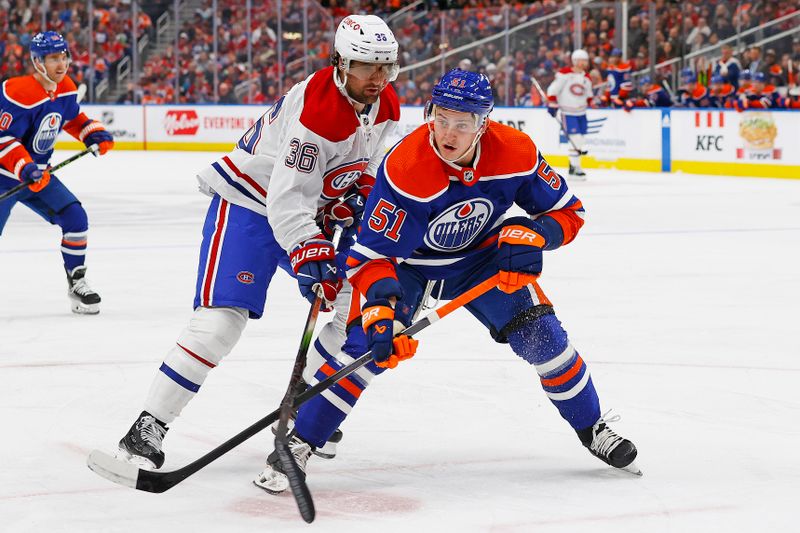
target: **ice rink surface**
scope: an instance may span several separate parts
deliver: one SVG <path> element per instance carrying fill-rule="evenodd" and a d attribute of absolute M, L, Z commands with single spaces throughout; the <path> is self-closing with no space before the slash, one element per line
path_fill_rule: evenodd
<path fill-rule="evenodd" d="M 76 316 L 69 311 L 59 247 L 60 232 L 18 204 L 0 240 L 0 493 L 0 528 L 3 532 L 280 531 L 626 532 L 797 531 L 795 510 L 800 482 L 800 348 L 797 339 L 800 314 L 800 181 L 591 170 L 588 182 L 571 184 L 587 208 L 587 223 L 575 243 L 547 255 L 541 284 L 591 371 L 604 408 L 623 417 L 613 427 L 638 445 L 642 479 L 612 469 L 589 455 L 546 398 L 531 367 L 489 337 L 465 311 L 459 311 L 419 335 L 421 346 L 415 359 L 376 379 L 346 423 L 339 456 L 331 461 L 311 458 L 308 481 L 317 505 L 317 520 L 311 527 L 301 521 L 291 495 L 271 496 L 251 485 L 272 445 L 266 431 L 164 494 L 143 493 L 112 484 L 87 470 L 85 458 L 93 447 L 111 452 L 140 410 L 153 374 L 190 316 L 201 227 L 208 199 L 196 191 L 194 173 L 219 154 L 114 152 L 104 158 L 84 158 L 58 174 L 84 203 L 90 217 L 88 280 L 104 299 L 100 316 Z M 285 391 L 307 311 L 292 279 L 279 271 L 270 290 L 265 318 L 250 323 L 234 352 L 213 373 L 166 437 L 167 470 L 185 465 L 274 409 Z"/>

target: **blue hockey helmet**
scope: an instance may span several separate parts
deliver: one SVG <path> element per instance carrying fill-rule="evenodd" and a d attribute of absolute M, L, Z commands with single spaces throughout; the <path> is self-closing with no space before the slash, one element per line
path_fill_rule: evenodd
<path fill-rule="evenodd" d="M 434 106 L 461 112 L 471 113 L 483 119 L 492 111 L 494 104 L 493 95 L 490 81 L 484 74 L 463 70 L 456 68 L 445 74 L 434 87 L 426 112 L 429 114 Z"/>
<path fill-rule="evenodd" d="M 749 69 L 745 69 L 741 71 L 740 75 L 740 79 L 745 81 L 749 81 L 752 79 L 751 72 Z"/>
<path fill-rule="evenodd" d="M 43 61 L 47 55 L 57 53 L 64 53 L 68 58 L 71 57 L 68 44 L 62 35 L 54 31 L 45 31 L 37 34 L 33 37 L 30 43 L 30 54 L 33 60 Z"/>
<path fill-rule="evenodd" d="M 689 66 L 681 70 L 681 78 L 684 83 L 696 82 L 697 77 L 693 70 Z"/>
<path fill-rule="evenodd" d="M 652 79 L 649 75 L 645 75 L 640 78 L 639 83 L 640 87 L 643 87 L 648 86 L 652 83 Z"/>
<path fill-rule="evenodd" d="M 622 57 L 622 51 L 618 48 L 613 48 L 610 53 L 609 56 L 610 57 L 616 56 L 617 57 Z"/>
<path fill-rule="evenodd" d="M 721 75 L 717 74 L 718 75 L 713 75 L 710 80 L 710 83 L 716 84 L 720 84 L 724 83 L 724 79 Z"/>
<path fill-rule="evenodd" d="M 752 80 L 755 82 L 762 82 L 762 83 L 766 82 L 767 77 L 765 73 L 763 72 L 755 72 L 752 76 Z"/>

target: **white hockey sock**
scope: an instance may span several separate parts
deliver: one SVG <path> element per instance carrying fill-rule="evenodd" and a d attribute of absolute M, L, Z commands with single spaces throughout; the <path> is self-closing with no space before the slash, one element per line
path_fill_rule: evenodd
<path fill-rule="evenodd" d="M 581 169 L 580 153 L 583 149 L 584 145 L 584 136 L 581 134 L 574 134 L 569 136 L 573 145 L 570 145 L 569 156 L 570 165 L 577 169 Z M 571 146 L 574 145 L 574 148 Z"/>
<path fill-rule="evenodd" d="M 349 283 L 345 282 L 334 303 L 335 313 L 333 320 L 323 326 L 319 334 L 309 348 L 306 365 L 303 375 L 305 382 L 310 384 L 315 372 L 329 359 L 334 355 L 338 353 L 346 338 L 345 330 L 351 305 L 352 295 L 352 288 Z"/>
<path fill-rule="evenodd" d="M 211 370 L 229 353 L 239 339 L 247 321 L 248 312 L 240 308 L 218 307 L 212 308 L 198 307 L 188 325 L 180 335 L 175 346 L 167 354 L 152 383 L 144 406 L 145 410 L 163 422 L 168 423 L 172 422 L 195 395 Z"/>

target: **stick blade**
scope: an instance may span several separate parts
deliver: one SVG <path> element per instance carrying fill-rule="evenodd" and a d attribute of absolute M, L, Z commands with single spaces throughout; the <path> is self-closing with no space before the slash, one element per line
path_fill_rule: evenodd
<path fill-rule="evenodd" d="M 312 523 L 315 518 L 315 509 L 313 499 L 305 481 L 305 475 L 300 469 L 295 461 L 288 444 L 284 439 L 276 439 L 275 444 L 275 448 L 279 458 L 281 466 L 289 481 L 290 487 L 295 499 L 300 513 L 305 522 Z"/>
<path fill-rule="evenodd" d="M 117 484 L 131 488 L 136 489 L 139 475 L 139 468 L 132 464 L 117 459 L 106 453 L 99 450 L 93 450 L 89 455 L 87 459 L 87 464 L 88 468 L 100 476 Z"/>

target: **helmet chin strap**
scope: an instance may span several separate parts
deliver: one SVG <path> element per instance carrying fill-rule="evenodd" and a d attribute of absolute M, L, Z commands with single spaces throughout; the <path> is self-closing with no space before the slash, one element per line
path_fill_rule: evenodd
<path fill-rule="evenodd" d="M 30 57 L 35 71 L 39 74 L 46 80 L 52 84 L 57 86 L 57 82 L 51 79 L 48 75 L 43 63 L 39 62 L 34 57 Z M 71 62 L 69 55 L 67 55 L 67 69 L 69 69 Z"/>
<path fill-rule="evenodd" d="M 36 59 L 32 58 L 32 61 L 35 71 L 39 74 L 46 80 L 52 84 L 57 85 L 55 81 L 50 78 L 47 74 L 46 70 L 43 65 L 39 63 Z"/>
<path fill-rule="evenodd" d="M 367 105 L 358 101 L 351 97 L 346 87 L 347 77 L 347 68 L 341 68 L 338 64 L 333 71 L 334 82 L 340 93 L 355 107 L 355 105 Z M 381 91 L 388 85 L 388 81 L 385 81 Z M 343 79 L 339 78 L 338 71 L 342 72 Z"/>
<path fill-rule="evenodd" d="M 483 125 L 477 132 L 471 144 L 459 155 L 453 159 L 449 159 L 443 156 L 436 145 L 433 128 L 430 121 L 427 121 L 427 125 L 429 132 L 429 143 L 438 157 L 447 163 L 453 164 L 472 150 L 477 144 L 484 131 Z"/>

